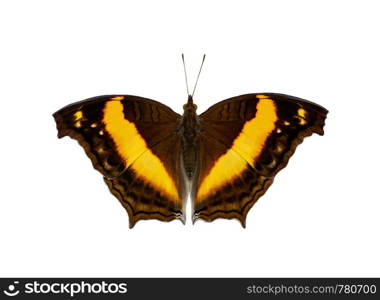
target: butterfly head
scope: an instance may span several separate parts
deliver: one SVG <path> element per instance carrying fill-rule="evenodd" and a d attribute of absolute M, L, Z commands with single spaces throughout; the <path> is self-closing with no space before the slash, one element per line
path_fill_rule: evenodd
<path fill-rule="evenodd" d="M 184 111 L 193 111 L 195 112 L 197 108 L 197 105 L 193 103 L 193 100 L 192 95 L 188 95 L 188 102 L 185 104 L 183 106 Z"/>

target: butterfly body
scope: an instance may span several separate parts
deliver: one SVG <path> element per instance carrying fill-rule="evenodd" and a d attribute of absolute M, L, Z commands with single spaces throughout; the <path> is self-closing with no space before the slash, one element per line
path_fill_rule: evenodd
<path fill-rule="evenodd" d="M 131 228 L 138 221 L 144 219 L 155 219 L 166 221 L 177 219 L 185 221 L 185 203 L 189 193 L 193 208 L 192 217 L 193 221 L 200 219 L 211 221 L 218 218 L 238 219 L 244 227 L 248 210 L 262 196 L 272 183 L 275 176 L 287 164 L 290 157 L 304 138 L 314 132 L 322 135 L 327 110 L 316 104 L 296 97 L 280 94 L 262 93 L 242 95 L 219 102 L 200 115 L 196 111 L 197 107 L 190 95 L 182 116 L 159 102 L 140 97 L 127 95 L 116 95 L 95 97 L 66 106 L 54 114 L 57 125 L 59 137 L 70 136 L 79 142 L 92 162 L 95 169 L 101 172 L 112 194 L 116 196 L 128 212 Z"/>
<path fill-rule="evenodd" d="M 193 178 L 198 157 L 197 156 L 197 141 L 198 135 L 201 129 L 200 126 L 199 118 L 196 112 L 197 106 L 194 104 L 191 96 L 189 96 L 188 101 L 184 106 L 184 111 L 181 124 L 182 140 L 182 159 L 184 167 L 185 172 L 189 180 Z"/>

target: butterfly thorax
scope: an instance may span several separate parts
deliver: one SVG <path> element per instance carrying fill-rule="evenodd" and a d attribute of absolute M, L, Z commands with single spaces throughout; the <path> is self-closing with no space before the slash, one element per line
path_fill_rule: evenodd
<path fill-rule="evenodd" d="M 184 109 L 184 113 L 182 119 L 181 127 L 183 133 L 181 145 L 182 147 L 182 154 L 184 169 L 186 174 L 189 179 L 192 179 L 195 169 L 197 159 L 196 150 L 196 143 L 197 137 L 199 130 L 199 120 L 198 116 L 196 112 L 197 106 L 194 104 L 191 96 L 189 96 L 188 101 L 183 107 Z"/>

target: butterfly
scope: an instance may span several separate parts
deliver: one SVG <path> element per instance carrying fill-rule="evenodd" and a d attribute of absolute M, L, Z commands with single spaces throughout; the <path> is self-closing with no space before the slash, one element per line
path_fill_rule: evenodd
<path fill-rule="evenodd" d="M 185 223 L 185 203 L 189 195 L 192 202 L 192 220 L 212 221 L 218 218 L 237 219 L 245 228 L 247 213 L 256 201 L 263 195 L 273 182 L 275 175 L 286 166 L 295 149 L 305 138 L 313 133 L 324 135 L 323 127 L 328 111 L 318 104 L 296 97 L 275 93 L 258 93 L 241 95 L 224 100 L 212 106 L 200 115 L 196 113 L 197 107 L 193 100 L 194 88 L 193 93 L 188 95 L 187 103 L 183 106 L 184 112 L 180 115 L 162 103 L 142 97 L 129 95 L 108 95 L 95 97 L 71 104 L 54 113 L 59 138 L 68 136 L 78 141 L 92 162 L 93 166 L 104 176 L 104 180 L 110 191 L 121 203 L 128 213 L 130 229 L 140 220 L 153 219 L 168 221 L 178 219 Z"/>

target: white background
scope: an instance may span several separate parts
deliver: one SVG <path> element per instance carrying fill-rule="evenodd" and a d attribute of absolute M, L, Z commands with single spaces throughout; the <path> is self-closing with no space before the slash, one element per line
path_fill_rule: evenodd
<path fill-rule="evenodd" d="M 0 268 L 0 276 L 380 276 L 380 250 L 379 143 L 380 23 L 378 1 L 87 1 L 37 1 L 2 1 L 0 5 L 0 89 L 1 93 Z M 195 97 L 200 113 L 211 105 L 228 97 L 251 92 L 281 92 L 314 101 L 329 109 L 324 137 L 313 135 L 298 147 L 287 168 L 280 172 L 273 185 L 249 212 L 246 230 L 236 221 L 219 220 L 212 223 L 197 222 L 194 227 L 189 221 L 184 227 L 180 222 L 141 221 L 130 231 L 127 213 L 112 195 L 77 143 L 69 138 L 58 140 L 52 113 L 70 103 L 93 96 L 105 94 L 134 94 L 159 100 L 181 114 L 186 95 L 180 55 L 183 51 L 186 55 L 190 88 L 193 84 L 203 52 L 207 57 Z"/>

